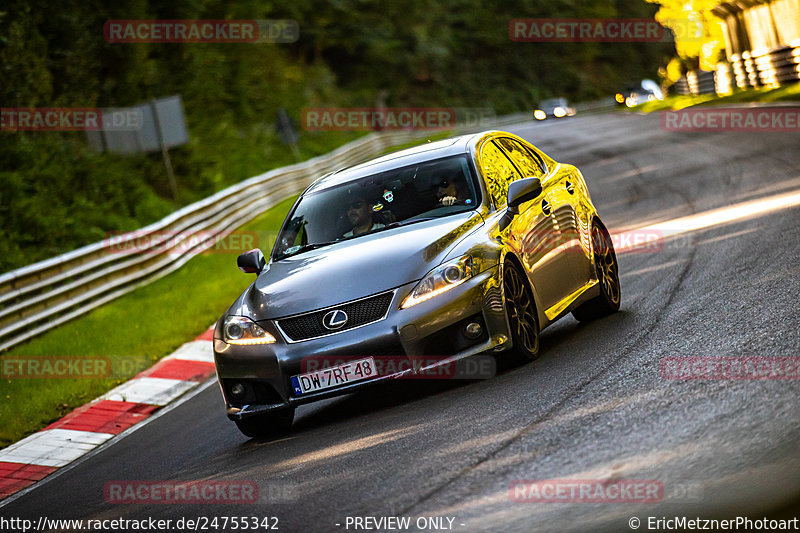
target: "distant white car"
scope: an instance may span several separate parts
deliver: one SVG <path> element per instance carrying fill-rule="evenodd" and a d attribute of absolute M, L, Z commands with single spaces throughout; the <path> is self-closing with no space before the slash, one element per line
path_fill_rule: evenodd
<path fill-rule="evenodd" d="M 553 98 L 541 102 L 539 108 L 536 109 L 533 114 L 534 119 L 539 120 L 544 120 L 549 117 L 560 118 L 575 115 L 575 109 L 569 106 L 568 101 L 564 98 Z"/>

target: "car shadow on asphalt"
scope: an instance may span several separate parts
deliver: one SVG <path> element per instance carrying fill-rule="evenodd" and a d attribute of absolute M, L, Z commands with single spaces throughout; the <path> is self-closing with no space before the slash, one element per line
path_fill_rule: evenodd
<path fill-rule="evenodd" d="M 360 416 L 412 403 L 418 400 L 434 396 L 481 381 L 461 379 L 455 380 L 437 380 L 403 379 L 385 383 L 381 383 L 358 392 L 330 400 L 327 404 L 309 413 L 304 413 L 296 419 L 292 427 L 292 434 L 298 433 L 347 420 Z"/>
<path fill-rule="evenodd" d="M 487 380 L 481 379 L 399 379 L 393 381 L 380 383 L 355 393 L 326 400 L 300 408 L 289 433 L 285 435 L 261 439 L 253 439 L 254 442 L 274 441 L 297 436 L 305 432 L 392 408 L 410 404 L 416 401 L 433 397 L 456 389 L 475 386 Z M 500 353 L 494 356 L 497 364 L 495 376 L 489 379 L 495 380 L 505 374 L 532 368 L 539 362 L 554 357 L 558 357 L 573 351 L 564 348 L 574 343 L 585 344 L 587 334 L 591 336 L 611 326 L 618 327 L 620 323 L 629 320 L 632 314 L 623 309 L 614 315 L 586 323 L 580 323 L 570 318 L 566 318 L 551 326 L 542 333 L 540 341 L 540 356 L 536 361 L 523 363 L 511 362 Z"/>
<path fill-rule="evenodd" d="M 600 333 L 604 335 L 611 329 L 623 331 L 626 323 L 631 321 L 635 314 L 628 310 L 622 309 L 612 315 L 587 322 L 579 322 L 570 316 L 561 319 L 544 330 L 540 336 L 540 347 L 539 356 L 533 363 L 539 362 L 553 358 L 569 357 L 582 351 L 574 348 L 587 348 L 587 342 L 593 345 L 597 344 L 597 337 Z M 502 358 L 502 352 L 498 358 L 497 375 L 522 370 L 530 366 L 530 363 L 518 363 Z"/>

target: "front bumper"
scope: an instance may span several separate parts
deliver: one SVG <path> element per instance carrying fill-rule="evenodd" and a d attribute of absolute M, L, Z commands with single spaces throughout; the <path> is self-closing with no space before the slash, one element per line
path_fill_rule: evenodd
<path fill-rule="evenodd" d="M 444 364 L 480 353 L 510 347 L 511 343 L 503 304 L 499 266 L 494 266 L 453 289 L 406 309 L 400 309 L 400 305 L 417 283 L 410 283 L 395 289 L 386 317 L 376 322 L 323 337 L 299 342 L 289 342 L 273 320 L 259 321 L 259 325 L 278 339 L 274 344 L 247 346 L 230 345 L 221 340 L 222 319 L 218 322 L 214 335 L 214 351 L 216 367 L 229 419 L 236 420 L 352 392 L 379 382 L 414 374 L 413 365 L 399 365 L 397 371 L 374 378 L 306 394 L 295 394 L 290 377 L 306 372 L 308 360 L 323 358 L 360 358 L 369 356 L 399 359 L 434 361 Z M 475 320 L 482 322 L 485 332 L 472 341 L 459 333 L 462 323 Z M 229 389 L 233 382 L 244 383 L 248 391 L 245 400 L 234 401 Z"/>

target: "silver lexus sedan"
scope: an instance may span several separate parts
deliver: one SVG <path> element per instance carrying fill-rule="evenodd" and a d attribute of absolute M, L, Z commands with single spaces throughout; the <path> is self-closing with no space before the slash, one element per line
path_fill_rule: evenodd
<path fill-rule="evenodd" d="M 617 263 L 610 237 L 591 201 L 584 178 L 576 167 L 557 162 L 521 138 L 499 130 L 432 142 L 320 177 L 300 195 L 286 218 L 268 260 L 259 249 L 243 253 L 238 259 L 239 269 L 258 276 L 216 323 L 213 341 L 217 373 L 229 418 L 249 437 L 276 435 L 291 428 L 295 406 L 348 392 L 386 380 L 431 375 L 452 375 L 452 364 L 482 353 L 524 362 L 538 356 L 540 330 L 571 312 L 578 320 L 590 320 L 619 310 L 620 288 Z"/>

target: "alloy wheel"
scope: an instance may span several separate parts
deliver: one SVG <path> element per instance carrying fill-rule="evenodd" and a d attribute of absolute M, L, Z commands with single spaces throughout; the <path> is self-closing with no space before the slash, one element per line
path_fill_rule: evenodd
<path fill-rule="evenodd" d="M 618 266 L 613 247 L 609 242 L 611 237 L 597 225 L 593 225 L 592 234 L 594 246 L 594 258 L 597 274 L 602 290 L 612 305 L 618 305 L 620 300 L 620 288 L 618 272 Z"/>
<path fill-rule="evenodd" d="M 518 346 L 520 352 L 528 358 L 534 358 L 539 351 L 539 338 L 537 312 L 531 291 L 517 268 L 510 265 L 505 268 L 504 279 L 505 305 L 514 343 Z"/>

